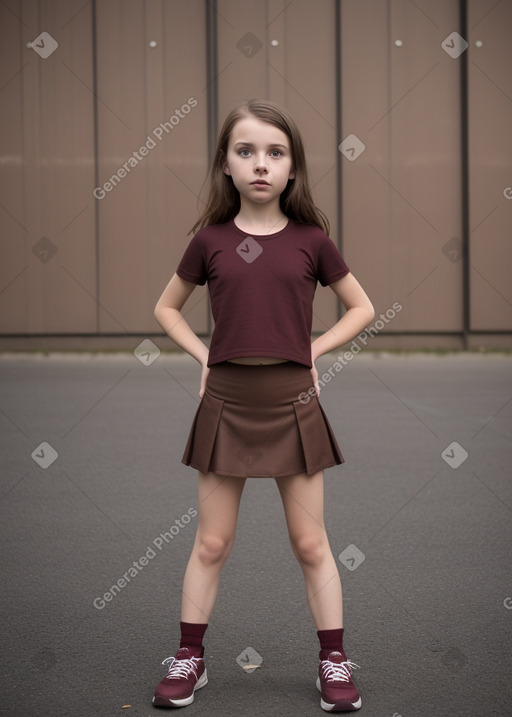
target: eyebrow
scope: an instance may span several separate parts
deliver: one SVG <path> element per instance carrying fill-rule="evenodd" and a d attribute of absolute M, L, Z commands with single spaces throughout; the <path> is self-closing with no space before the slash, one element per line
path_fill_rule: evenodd
<path fill-rule="evenodd" d="M 250 147 L 255 147 L 253 146 L 255 145 L 250 142 L 240 141 L 235 143 L 233 146 L 242 145 Z M 288 150 L 288 147 L 279 143 L 272 143 L 267 146 L 269 147 L 279 147 Z"/>

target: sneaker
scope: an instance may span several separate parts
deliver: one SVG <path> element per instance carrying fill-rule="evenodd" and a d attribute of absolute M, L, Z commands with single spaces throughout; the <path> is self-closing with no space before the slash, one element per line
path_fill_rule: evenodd
<path fill-rule="evenodd" d="M 166 658 L 161 664 L 168 664 L 168 673 L 156 687 L 154 696 L 152 701 L 154 706 L 163 707 L 181 707 L 191 704 L 194 700 L 194 692 L 207 684 L 208 678 L 203 658 L 193 656 L 188 647 L 182 647 L 177 652 L 175 657 Z"/>
<path fill-rule="evenodd" d="M 327 659 L 321 661 L 319 667 L 319 674 L 316 685 L 321 692 L 321 706 L 323 710 L 333 712 L 354 711 L 361 707 L 362 701 L 357 689 L 351 678 L 352 668 L 360 666 L 346 659 L 346 656 L 338 651 L 334 651 L 329 654 Z"/>

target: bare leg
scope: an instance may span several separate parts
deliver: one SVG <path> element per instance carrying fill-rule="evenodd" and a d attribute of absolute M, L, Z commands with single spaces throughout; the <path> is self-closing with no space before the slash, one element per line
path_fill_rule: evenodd
<path fill-rule="evenodd" d="M 222 476 L 211 473 L 205 474 L 198 471 L 198 500 L 199 522 L 191 555 L 185 573 L 183 585 L 181 621 L 193 623 L 207 623 L 216 601 L 221 571 L 234 543 L 240 500 L 246 479 L 242 477 Z"/>
<path fill-rule="evenodd" d="M 275 479 L 282 499 L 292 549 L 302 569 L 305 579 L 308 604 L 317 630 L 337 629 L 343 627 L 342 590 L 338 569 L 330 547 L 324 525 L 323 512 L 324 493 L 323 488 L 323 470 L 312 475 L 300 474 Z"/>

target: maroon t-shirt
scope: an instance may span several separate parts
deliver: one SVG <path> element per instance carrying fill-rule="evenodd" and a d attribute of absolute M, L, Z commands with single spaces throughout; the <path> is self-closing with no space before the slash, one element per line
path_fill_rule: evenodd
<path fill-rule="evenodd" d="M 319 227 L 300 224 L 290 219 L 284 230 L 268 235 L 250 235 L 237 227 L 233 220 L 203 228 L 192 238 L 175 272 L 184 280 L 201 285 L 208 283 L 212 312 L 215 324 L 209 351 L 208 367 L 234 357 L 265 356 L 287 359 L 311 367 L 311 336 L 313 300 L 318 280 L 323 286 L 336 282 L 348 273 L 349 269 L 332 240 Z"/>

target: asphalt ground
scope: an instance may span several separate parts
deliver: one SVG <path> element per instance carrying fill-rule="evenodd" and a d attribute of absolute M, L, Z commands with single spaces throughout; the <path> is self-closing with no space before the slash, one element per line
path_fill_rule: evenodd
<path fill-rule="evenodd" d="M 148 366 L 131 354 L 106 355 L 0 356 L 2 588 L 1 715 L 160 715 L 150 704 L 154 686 L 166 672 L 160 662 L 178 648 L 182 580 L 197 526 L 196 472 L 180 462 L 198 400 L 199 365 L 187 355 L 162 354 Z M 345 646 L 349 658 L 361 667 L 353 673 L 363 699 L 362 717 L 512 715 L 512 486 L 510 465 L 512 424 L 512 356 L 503 354 L 391 355 L 360 353 L 323 388 L 320 397 L 347 462 L 325 472 L 325 522 L 344 588 Z M 279 494 L 274 479 L 249 478 L 242 497 L 236 543 L 222 574 L 219 596 L 204 639 L 209 683 L 186 710 L 186 715 L 322 715 L 315 685 L 319 645 L 305 596 L 302 573 L 289 545 Z M 262 664 L 248 673 L 240 663 L 248 656 Z M 320 374 L 333 364 L 334 355 L 319 359 Z"/>

